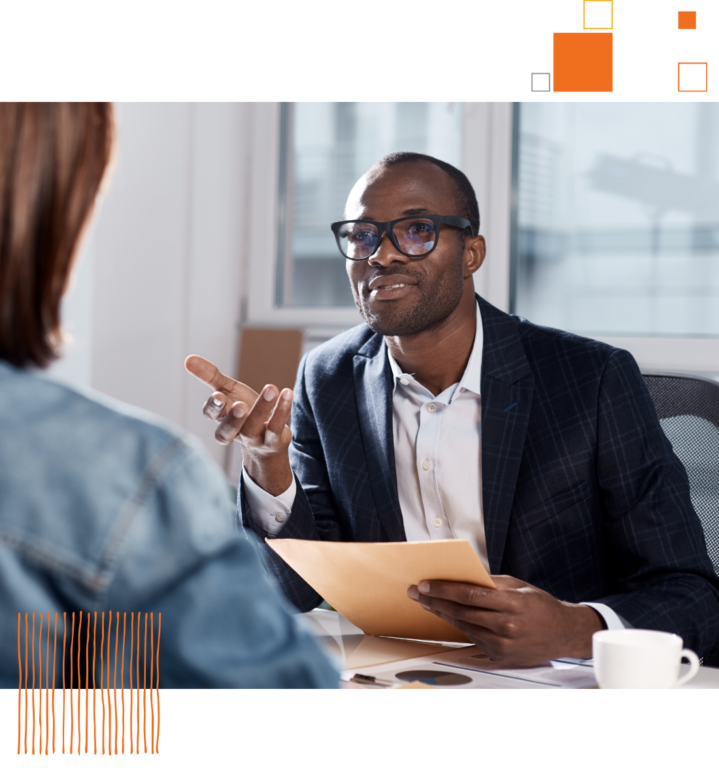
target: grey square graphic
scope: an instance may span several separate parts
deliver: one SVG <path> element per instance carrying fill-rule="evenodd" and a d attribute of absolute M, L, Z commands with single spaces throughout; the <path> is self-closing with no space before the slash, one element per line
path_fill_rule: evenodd
<path fill-rule="evenodd" d="M 532 72 L 532 93 L 552 93 L 552 72 Z"/>

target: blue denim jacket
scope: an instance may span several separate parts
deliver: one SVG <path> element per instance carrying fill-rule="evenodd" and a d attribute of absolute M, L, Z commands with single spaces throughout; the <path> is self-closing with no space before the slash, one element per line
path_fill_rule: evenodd
<path fill-rule="evenodd" d="M 0 362 L 0 687 L 18 687 L 17 614 L 22 613 L 22 643 L 24 655 L 24 614 L 29 613 L 59 614 L 58 648 L 62 641 L 62 612 L 83 611 L 128 612 L 161 612 L 160 683 L 161 687 L 337 687 L 338 672 L 299 621 L 263 569 L 256 544 L 234 528 L 234 508 L 225 478 L 207 454 L 180 432 L 153 416 L 92 393 L 82 393 L 38 375 Z"/>

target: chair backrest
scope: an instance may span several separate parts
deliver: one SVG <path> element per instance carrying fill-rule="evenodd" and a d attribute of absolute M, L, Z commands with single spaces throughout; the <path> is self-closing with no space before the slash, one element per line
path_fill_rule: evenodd
<path fill-rule="evenodd" d="M 664 431 L 672 444 L 674 451 L 682 462 L 688 474 L 692 502 L 703 526 L 708 552 L 715 569 L 719 575 L 719 383 L 711 379 L 692 375 L 673 373 L 642 372 L 648 388 Z"/>

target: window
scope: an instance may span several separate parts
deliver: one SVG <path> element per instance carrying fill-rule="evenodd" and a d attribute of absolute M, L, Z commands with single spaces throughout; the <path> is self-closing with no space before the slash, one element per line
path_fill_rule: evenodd
<path fill-rule="evenodd" d="M 719 337 L 719 105 L 711 103 L 565 103 L 561 104 L 531 103 L 516 107 L 514 124 L 516 205 L 512 241 L 514 264 L 512 309 L 535 322 L 591 336 Z M 719 362 L 697 359 L 694 370 L 717 370 Z"/>

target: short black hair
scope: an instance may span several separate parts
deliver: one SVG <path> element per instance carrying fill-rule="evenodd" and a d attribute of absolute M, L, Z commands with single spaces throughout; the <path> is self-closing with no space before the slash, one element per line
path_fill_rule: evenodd
<path fill-rule="evenodd" d="M 450 176 L 455 186 L 457 195 L 457 201 L 460 207 L 459 213 L 471 223 L 475 235 L 479 234 L 480 220 L 480 213 L 475 192 L 466 175 L 457 168 L 446 162 L 425 154 L 407 151 L 400 151 L 387 154 L 375 163 L 373 168 L 387 168 L 397 164 L 422 161 L 431 163 L 441 169 Z"/>

